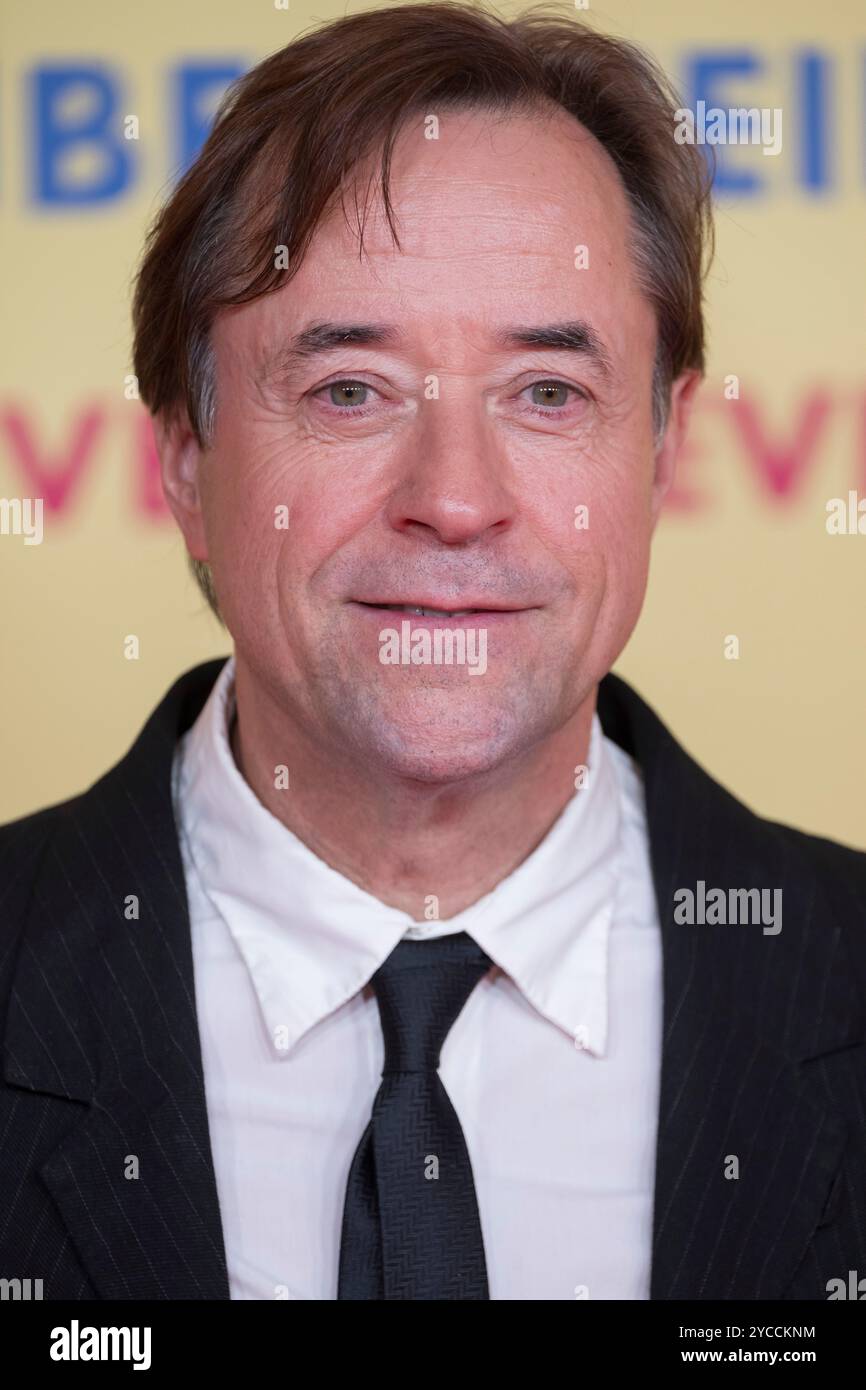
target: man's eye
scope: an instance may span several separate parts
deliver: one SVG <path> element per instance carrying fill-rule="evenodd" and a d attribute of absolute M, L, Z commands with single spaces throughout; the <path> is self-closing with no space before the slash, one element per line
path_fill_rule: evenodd
<path fill-rule="evenodd" d="M 327 403 L 344 411 L 367 403 L 367 393 L 372 389 L 364 383 L 351 379 L 347 379 L 326 384 L 315 395 L 326 395 Z"/>
<path fill-rule="evenodd" d="M 366 383 L 353 379 L 341 379 L 326 384 L 312 394 L 321 398 L 327 407 L 345 415 L 353 413 L 371 403 L 370 396 L 373 389 Z M 540 414 L 555 414 L 563 412 L 572 402 L 572 398 L 585 399 L 584 393 L 570 384 L 554 379 L 533 383 L 520 394 L 531 391 L 530 404 Z"/>
<path fill-rule="evenodd" d="M 582 393 L 576 388 L 566 383 L 555 380 L 546 380 L 534 383 L 526 389 L 533 393 L 531 403 L 536 406 L 550 408 L 553 413 L 558 409 L 569 405 L 571 396 L 582 397 Z"/>

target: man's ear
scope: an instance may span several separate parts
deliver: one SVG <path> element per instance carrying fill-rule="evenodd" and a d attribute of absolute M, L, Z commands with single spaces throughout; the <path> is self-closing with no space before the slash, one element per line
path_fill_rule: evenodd
<path fill-rule="evenodd" d="M 676 378 L 671 387 L 666 427 L 660 443 L 656 449 L 651 508 L 653 527 L 657 522 L 664 500 L 674 481 L 677 460 L 685 437 L 689 418 L 695 395 L 702 378 L 701 373 L 696 369 L 689 369 Z"/>
<path fill-rule="evenodd" d="M 170 421 L 158 415 L 153 418 L 153 432 L 160 464 L 163 489 L 166 500 L 184 537 L 189 554 L 193 559 L 206 562 L 208 557 L 204 526 L 199 482 L 203 451 L 190 425 L 185 412 Z"/>

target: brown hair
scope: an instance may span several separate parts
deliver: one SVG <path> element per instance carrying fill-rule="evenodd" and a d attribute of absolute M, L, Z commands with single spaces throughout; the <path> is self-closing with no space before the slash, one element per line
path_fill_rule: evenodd
<path fill-rule="evenodd" d="M 202 448 L 212 439 L 216 401 L 209 328 L 218 310 L 257 298 L 286 284 L 299 267 L 318 225 L 365 156 L 381 154 L 380 185 L 391 233 L 398 247 L 388 179 L 394 142 L 408 116 L 458 108 L 536 111 L 562 107 L 593 134 L 614 161 L 629 199 L 635 230 L 634 258 L 641 285 L 656 310 L 658 341 L 652 404 L 656 431 L 663 429 L 671 383 L 682 370 L 704 366 L 703 277 L 711 248 L 710 171 L 698 147 L 674 142 L 674 111 L 681 104 L 663 72 L 645 52 L 543 4 L 507 21 L 476 4 L 437 0 L 378 9 L 340 18 L 284 46 L 235 82 L 226 94 L 209 137 L 150 228 L 133 298 L 134 364 L 141 398 L 152 413 L 175 419 L 184 411 Z M 193 561 L 193 568 L 212 609 L 218 610 L 208 567 Z M 277 268 L 276 247 L 285 247 L 288 269 Z"/>

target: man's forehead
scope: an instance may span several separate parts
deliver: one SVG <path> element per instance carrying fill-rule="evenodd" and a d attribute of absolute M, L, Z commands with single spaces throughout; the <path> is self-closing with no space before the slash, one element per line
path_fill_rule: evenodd
<path fill-rule="evenodd" d="M 427 179 L 417 179 L 410 161 L 395 159 L 389 184 L 399 242 L 392 236 L 378 187 L 358 202 L 347 192 L 315 230 L 299 268 L 286 285 L 251 306 L 254 326 L 247 341 L 256 358 L 255 373 L 259 379 L 337 347 L 357 345 L 402 350 L 410 344 L 447 351 L 449 343 L 480 352 L 499 352 L 522 345 L 576 350 L 605 373 L 618 351 L 619 321 L 635 317 L 627 301 L 636 292 L 627 202 L 612 161 L 585 129 L 569 118 L 568 139 L 584 149 L 588 140 L 600 157 L 587 181 L 606 184 L 596 197 L 572 197 L 555 166 L 545 167 L 543 149 L 527 138 L 531 125 L 514 134 L 513 144 L 527 163 L 516 176 L 491 167 L 484 189 L 502 193 L 502 202 L 484 198 L 459 161 L 450 173 L 438 159 Z M 465 131 L 451 139 L 476 154 L 483 145 Z M 523 180 L 519 215 L 511 216 L 512 194 Z M 551 122 L 537 124 L 544 138 L 550 133 Z M 610 188 L 626 214 L 619 218 Z"/>
<path fill-rule="evenodd" d="M 565 201 L 572 183 L 597 187 L 600 193 L 616 188 L 626 195 L 615 163 L 595 135 L 561 107 L 543 115 L 513 112 L 503 116 L 479 110 L 446 113 L 436 127 L 436 137 L 432 140 L 422 118 L 404 123 L 396 137 L 391 157 L 389 182 L 396 187 L 402 182 L 414 190 L 433 189 L 437 195 L 450 189 L 470 197 L 480 178 L 488 191 L 516 189 L 515 176 L 526 173 L 529 193 L 536 194 L 548 188 L 558 201 Z M 380 152 L 359 161 L 348 185 L 379 190 Z M 562 175 L 565 168 L 569 181 L 563 185 Z"/>
<path fill-rule="evenodd" d="M 403 126 L 395 141 L 388 177 L 390 220 L 383 196 L 379 152 L 360 161 L 313 234 L 307 257 L 311 267 L 323 257 L 343 257 L 374 271 L 373 261 L 416 257 L 477 259 L 486 255 L 565 255 L 571 243 L 583 232 L 603 240 L 611 252 L 625 246 L 632 217 L 627 196 L 615 163 L 597 139 L 571 115 L 560 110 L 549 116 L 513 114 L 503 119 L 486 112 L 458 112 L 442 120 L 437 140 L 426 140 L 420 120 Z M 462 226 L 470 230 L 462 242 L 452 239 Z M 395 241 L 391 224 L 396 224 L 399 246 Z"/>

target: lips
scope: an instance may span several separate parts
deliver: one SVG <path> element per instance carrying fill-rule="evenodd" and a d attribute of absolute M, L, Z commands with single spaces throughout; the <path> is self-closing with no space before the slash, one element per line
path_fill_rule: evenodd
<path fill-rule="evenodd" d="M 482 614 L 488 616 L 492 614 L 503 615 L 524 611 L 518 608 L 501 607 L 493 603 L 484 602 L 465 604 L 451 608 L 425 603 L 389 601 L 376 602 L 355 600 L 359 606 L 370 609 L 424 617 L 452 619 Z"/>
<path fill-rule="evenodd" d="M 381 605 L 377 604 L 369 606 L 388 611 L 405 613 L 414 616 L 445 618 L 455 618 L 468 616 L 484 610 L 472 608 L 449 610 L 418 606 L 402 605 Z"/>

